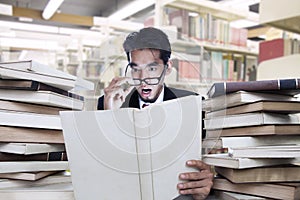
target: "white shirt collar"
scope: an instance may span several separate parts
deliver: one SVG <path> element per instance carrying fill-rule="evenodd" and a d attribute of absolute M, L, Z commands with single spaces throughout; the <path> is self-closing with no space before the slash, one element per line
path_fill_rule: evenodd
<path fill-rule="evenodd" d="M 141 109 L 143 104 L 148 104 L 148 105 L 156 103 L 160 103 L 163 102 L 164 94 L 164 88 L 163 86 L 162 90 L 159 95 L 155 102 L 151 103 L 147 102 L 148 103 L 144 102 L 139 96 L 139 101 L 140 109 Z"/>

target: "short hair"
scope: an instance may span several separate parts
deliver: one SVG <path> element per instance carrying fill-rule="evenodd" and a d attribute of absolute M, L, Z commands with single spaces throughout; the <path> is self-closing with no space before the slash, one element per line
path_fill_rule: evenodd
<path fill-rule="evenodd" d="M 166 65 L 171 55 L 171 46 L 168 37 L 164 32 L 159 29 L 151 27 L 141 29 L 139 32 L 133 32 L 128 35 L 125 40 L 123 44 L 123 47 L 127 55 L 127 58 L 130 63 L 130 57 L 129 55 L 131 51 L 141 49 L 155 49 L 160 51 L 160 57 Z"/>

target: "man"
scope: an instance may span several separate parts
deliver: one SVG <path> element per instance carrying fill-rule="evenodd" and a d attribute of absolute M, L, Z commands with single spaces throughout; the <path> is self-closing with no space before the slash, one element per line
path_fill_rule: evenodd
<path fill-rule="evenodd" d="M 144 28 L 138 32 L 134 32 L 128 35 L 123 45 L 129 63 L 126 68 L 125 77 L 117 77 L 112 80 L 108 87 L 104 89 L 104 96 L 100 97 L 98 101 L 98 110 L 109 109 L 115 109 L 123 107 L 130 107 L 141 108 L 156 103 L 190 95 L 197 95 L 194 93 L 189 91 L 170 88 L 164 85 L 164 79 L 166 75 L 170 74 L 171 70 L 171 63 L 169 59 L 171 55 L 171 47 L 167 35 L 159 29 L 153 28 Z M 196 200 L 205 199 L 208 195 L 212 186 L 213 175 L 210 170 L 210 167 L 204 163 L 198 160 L 191 160 L 186 162 L 187 166 L 197 168 L 200 172 L 181 173 L 178 178 L 185 181 L 177 185 L 180 194 L 191 196 Z"/>

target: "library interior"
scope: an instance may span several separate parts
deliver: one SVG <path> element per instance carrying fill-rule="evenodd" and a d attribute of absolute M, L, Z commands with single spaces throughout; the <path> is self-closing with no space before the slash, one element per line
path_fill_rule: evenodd
<path fill-rule="evenodd" d="M 200 173 L 207 170 L 194 169 L 184 163 L 190 159 L 196 159 L 208 167 L 213 176 L 209 194 L 200 199 L 219 200 L 242 200 L 257 199 L 300 200 L 300 4 L 299 0 L 103 0 L 0 0 L 0 199 L 13 200 L 25 199 L 38 200 L 134 199 L 138 200 L 171 199 L 198 199 L 196 194 L 182 195 L 179 174 L 188 170 Z M 106 110 L 102 111 L 99 106 L 100 102 L 107 108 L 106 100 L 113 83 L 136 70 L 142 71 L 144 76 L 146 67 L 153 70 L 159 67 L 158 61 L 138 65 L 132 61 L 137 49 L 125 52 L 123 43 L 131 33 L 150 27 L 161 30 L 168 38 L 171 48 L 171 56 L 159 76 L 140 77 L 137 85 L 124 84 L 115 86 L 122 92 L 113 95 L 124 103 L 128 97 L 136 92 L 139 103 L 146 103 L 138 88 L 143 86 L 142 93 L 146 96 L 157 88 L 161 89 L 159 95 L 150 101 L 150 106 Z M 169 88 L 175 93 L 175 97 L 165 100 Z M 154 57 L 157 48 L 144 47 L 139 49 L 151 50 Z M 196 185 L 202 181 L 197 179 L 185 182 Z M 174 91 L 189 91 L 181 96 Z M 165 99 L 158 103 L 160 97 Z M 192 187 L 184 191 L 192 191 Z"/>

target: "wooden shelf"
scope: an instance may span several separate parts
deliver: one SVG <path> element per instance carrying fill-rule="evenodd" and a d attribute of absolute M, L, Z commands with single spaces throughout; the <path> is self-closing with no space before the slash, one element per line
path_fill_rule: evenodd
<path fill-rule="evenodd" d="M 236 10 L 231 7 L 226 7 L 217 3 L 209 1 L 203 0 L 196 0 L 198 1 L 192 0 L 165 0 L 162 4 L 162 6 L 172 7 L 177 8 L 184 9 L 195 12 L 200 13 L 210 13 L 214 16 L 218 18 L 224 19 L 230 21 L 247 18 L 249 17 L 248 12 L 244 12 Z"/>
<path fill-rule="evenodd" d="M 261 0 L 260 5 L 260 22 L 261 24 L 265 24 L 288 31 L 300 34 L 300 1 L 298 0 L 276 0 L 276 4 L 273 0 Z"/>

